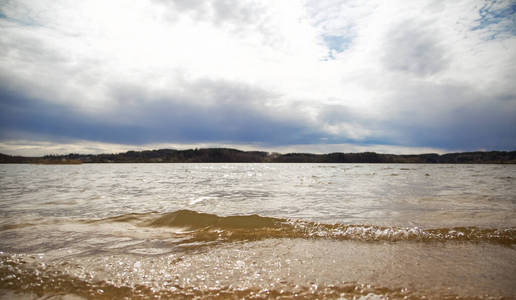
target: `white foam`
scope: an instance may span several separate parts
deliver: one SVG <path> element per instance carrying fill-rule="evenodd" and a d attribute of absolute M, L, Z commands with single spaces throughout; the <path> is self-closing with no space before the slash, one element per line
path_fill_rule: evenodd
<path fill-rule="evenodd" d="M 193 199 L 189 201 L 189 205 L 192 206 L 199 203 L 206 201 L 206 200 L 215 199 L 215 197 L 207 196 L 202 196 Z"/>

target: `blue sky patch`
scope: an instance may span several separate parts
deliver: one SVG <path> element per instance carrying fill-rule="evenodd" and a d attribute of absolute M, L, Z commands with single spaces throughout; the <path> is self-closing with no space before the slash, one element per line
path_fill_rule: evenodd
<path fill-rule="evenodd" d="M 333 54 L 334 51 L 338 53 L 345 51 L 349 46 L 351 42 L 351 38 L 345 36 L 335 35 L 322 35 L 323 39 L 325 43 L 329 50 L 328 56 L 330 59 L 334 59 Z"/>
<path fill-rule="evenodd" d="M 486 1 L 486 2 L 479 11 L 480 18 L 476 20 L 479 23 L 471 29 L 476 30 L 488 29 L 490 34 L 489 39 L 493 39 L 497 38 L 499 34 L 505 33 L 509 33 L 512 35 L 516 35 L 516 28 L 515 24 L 516 14 L 516 2 L 512 1 L 504 7 L 500 8 L 495 7 L 500 1 L 496 0 Z M 498 26 L 491 26 L 493 25 L 500 25 Z"/>

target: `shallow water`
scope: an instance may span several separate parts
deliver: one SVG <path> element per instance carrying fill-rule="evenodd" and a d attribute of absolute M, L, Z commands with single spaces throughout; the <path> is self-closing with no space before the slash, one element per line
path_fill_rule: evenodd
<path fill-rule="evenodd" d="M 320 298 L 484 298 L 495 297 L 516 298 L 516 165 L 330 164 L 85 164 L 81 165 L 0 165 L 0 296 L 33 299 L 41 296 L 59 298 L 151 298 L 155 297 L 262 298 L 279 297 Z"/>

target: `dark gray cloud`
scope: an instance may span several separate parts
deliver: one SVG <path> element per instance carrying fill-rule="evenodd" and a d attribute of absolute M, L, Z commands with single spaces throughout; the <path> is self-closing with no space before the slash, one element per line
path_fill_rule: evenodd
<path fill-rule="evenodd" d="M 483 91 L 459 85 L 428 83 L 406 84 L 398 87 L 399 91 L 396 95 L 397 99 L 390 101 L 390 105 L 396 106 L 395 115 L 383 124 L 384 128 L 389 128 L 393 135 L 390 140 L 401 145 L 416 146 L 428 145 L 436 148 L 473 150 L 478 149 L 503 149 L 508 150 L 516 148 L 516 100 L 516 94 L 491 91 Z"/>
<path fill-rule="evenodd" d="M 492 107 L 493 103 L 486 104 L 479 103 L 459 108 L 438 119 L 433 123 L 412 122 L 396 122 L 399 124 L 391 124 L 391 128 L 396 131 L 403 133 L 403 144 L 411 146 L 432 145 L 433 147 L 445 149 L 458 149 L 473 150 L 477 149 L 498 150 L 512 150 L 516 149 L 516 110 L 512 109 L 505 111 L 503 109 Z"/>
<path fill-rule="evenodd" d="M 158 95 L 141 87 L 124 84 L 113 85 L 111 95 L 117 99 L 117 104 L 101 112 L 91 114 L 63 104 L 57 104 L 40 99 L 31 99 L 4 88 L 0 89 L 0 140 L 10 140 L 14 131 L 19 137 L 21 132 L 33 136 L 43 135 L 48 140 L 78 139 L 102 142 L 129 144 L 172 143 L 198 143 L 223 142 L 237 144 L 255 144 L 265 146 L 289 145 L 293 144 L 342 143 L 378 144 L 404 146 L 473 150 L 478 149 L 516 149 L 516 95 L 480 96 L 461 105 L 449 103 L 449 109 L 435 109 L 447 103 L 442 102 L 442 95 L 466 98 L 473 96 L 454 86 L 431 87 L 441 91 L 417 96 L 409 90 L 399 95 L 404 99 L 398 102 L 400 108 L 391 117 L 380 120 L 364 116 L 343 105 L 319 105 L 316 123 L 310 122 L 301 114 L 303 103 L 299 102 L 287 107 L 273 109 L 263 104 L 277 95 L 241 84 L 212 80 L 200 80 L 185 84 L 180 95 Z M 373 133 L 362 139 L 355 139 L 344 134 L 332 134 L 320 129 L 326 125 L 346 124 L 370 129 Z"/>
<path fill-rule="evenodd" d="M 119 85 L 113 88 L 112 95 L 118 99 L 117 105 L 108 110 L 93 115 L 63 104 L 57 104 L 40 99 L 31 99 L 5 89 L 0 92 L 0 138 L 7 139 L 10 132 L 23 132 L 57 138 L 81 139 L 113 143 L 140 144 L 166 142 L 213 142 L 258 143 L 272 145 L 298 143 L 304 144 L 311 143 L 320 133 L 315 132 L 293 116 L 289 118 L 288 114 L 265 109 L 260 103 L 265 93 L 259 90 L 253 90 L 248 87 L 221 82 L 200 81 L 193 84 L 194 91 L 189 89 L 187 93 L 176 97 L 170 96 L 157 97 L 146 91 L 133 87 Z M 194 102 L 191 97 L 198 97 Z"/>

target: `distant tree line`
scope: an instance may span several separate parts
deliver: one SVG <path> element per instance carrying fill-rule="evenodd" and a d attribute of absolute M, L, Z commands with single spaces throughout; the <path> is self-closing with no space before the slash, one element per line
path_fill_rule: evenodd
<path fill-rule="evenodd" d="M 372 152 L 354 153 L 334 153 L 326 154 L 292 153 L 284 154 L 255 151 L 246 151 L 224 148 L 207 148 L 203 149 L 175 150 L 171 149 L 150 150 L 142 151 L 132 151 L 116 154 L 83 154 L 49 155 L 41 157 L 25 157 L 0 154 L 0 163 L 24 163 L 47 164 L 69 164 L 92 163 L 238 163 L 361 163 L 448 163 L 459 164 L 472 163 L 476 164 L 481 163 L 510 164 L 516 163 L 516 151 L 497 151 L 452 153 L 440 155 L 435 153 L 429 154 L 405 155 L 381 154 Z"/>

